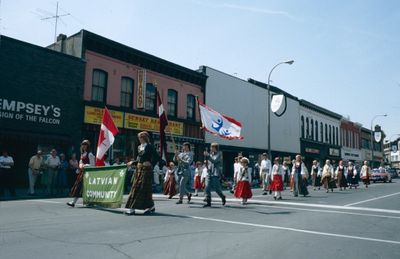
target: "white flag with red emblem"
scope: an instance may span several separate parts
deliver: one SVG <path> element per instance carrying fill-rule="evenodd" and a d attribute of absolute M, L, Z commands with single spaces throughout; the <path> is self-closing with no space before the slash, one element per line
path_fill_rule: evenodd
<path fill-rule="evenodd" d="M 102 120 L 99 137 L 98 140 L 96 156 L 96 166 L 103 166 L 105 165 L 104 160 L 104 155 L 107 151 L 112 145 L 114 143 L 115 137 L 118 133 L 118 129 L 115 125 L 108 109 L 105 107 Z"/>
<path fill-rule="evenodd" d="M 203 104 L 198 100 L 198 102 L 201 118 L 202 123 L 205 130 L 214 135 L 227 139 L 244 139 L 241 135 L 241 130 L 242 126 L 241 123 L 230 117 L 223 115 L 207 106 Z"/>

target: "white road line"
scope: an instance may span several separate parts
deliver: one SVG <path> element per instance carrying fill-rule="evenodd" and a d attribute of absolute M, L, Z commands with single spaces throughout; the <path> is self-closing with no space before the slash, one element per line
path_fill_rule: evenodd
<path fill-rule="evenodd" d="M 303 211 L 316 212 L 327 213 L 340 214 L 353 215 L 371 217 L 377 217 L 395 219 L 400 219 L 400 216 L 391 216 L 374 214 L 370 214 L 351 212 L 340 211 L 330 210 L 310 209 L 301 208 L 291 207 L 280 206 L 266 205 L 261 205 L 255 204 L 255 206 L 262 207 L 274 208 L 283 209 L 298 210 Z"/>
<path fill-rule="evenodd" d="M 400 192 L 396 192 L 398 193 L 395 193 L 388 195 L 378 197 L 362 201 L 349 204 L 343 205 L 346 207 L 352 206 L 355 205 L 364 203 L 376 200 L 385 198 L 393 196 L 398 195 L 400 194 Z"/>
<path fill-rule="evenodd" d="M 372 238 L 357 236 L 338 234 L 323 232 L 308 230 L 277 226 L 257 224 L 251 223 L 234 221 L 224 220 L 212 218 L 207 218 L 203 217 L 193 216 L 186 215 L 187 217 L 200 220 L 216 222 L 231 224 L 248 226 L 262 228 L 281 230 L 310 234 L 317 235 L 343 238 L 360 240 L 376 242 L 393 244 L 398 245 L 400 245 L 400 241 L 389 240 Z"/>
<path fill-rule="evenodd" d="M 39 202 L 48 203 L 59 204 L 63 202 L 61 202 L 46 200 L 28 200 L 28 202 Z"/>

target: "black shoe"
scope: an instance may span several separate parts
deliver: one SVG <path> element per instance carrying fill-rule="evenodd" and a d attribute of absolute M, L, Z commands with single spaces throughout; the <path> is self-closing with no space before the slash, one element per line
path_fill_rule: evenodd
<path fill-rule="evenodd" d="M 282 197 L 279 197 L 278 200 L 282 200 Z"/>
<path fill-rule="evenodd" d="M 230 190 L 230 193 L 233 194 L 235 192 L 232 190 Z"/>
<path fill-rule="evenodd" d="M 182 204 L 183 203 L 182 200 L 179 200 L 175 203 L 178 204 Z"/>
<path fill-rule="evenodd" d="M 270 196 L 272 194 L 272 190 L 270 190 L 269 192 Z"/>
<path fill-rule="evenodd" d="M 267 195 L 267 192 L 265 190 L 262 195 Z"/>
<path fill-rule="evenodd" d="M 204 207 L 202 208 L 211 207 L 211 205 L 212 204 L 208 203 L 202 206 Z"/>
<path fill-rule="evenodd" d="M 188 195 L 188 203 L 190 203 L 192 195 L 191 193 L 188 193 L 187 197 Z"/>
<path fill-rule="evenodd" d="M 66 204 L 71 207 L 74 207 L 75 205 L 75 204 L 71 202 L 67 202 Z"/>
<path fill-rule="evenodd" d="M 274 200 L 277 200 L 277 198 L 278 197 L 274 196 Z"/>
<path fill-rule="evenodd" d="M 222 199 L 222 205 L 224 206 L 226 203 L 226 197 L 224 196 L 220 199 Z"/>

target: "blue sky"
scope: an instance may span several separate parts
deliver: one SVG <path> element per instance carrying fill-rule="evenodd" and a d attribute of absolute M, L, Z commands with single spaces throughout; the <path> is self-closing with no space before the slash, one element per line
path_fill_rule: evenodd
<path fill-rule="evenodd" d="M 206 65 L 244 79 L 251 78 L 261 81 L 266 81 L 270 69 L 278 62 L 289 59 L 296 60 L 292 66 L 280 66 L 272 75 L 273 84 L 301 98 L 346 116 L 369 129 L 373 115 L 387 113 L 388 117 L 375 119 L 376 123 L 381 125 L 388 136 L 400 133 L 400 1 L 390 0 L 383 1 L 375 0 L 324 1 L 312 0 L 241 1 L 219 0 L 96 0 L 60 0 L 61 14 L 68 12 L 72 14 L 63 18 L 58 27 L 58 33 L 73 34 L 83 28 L 130 46 L 193 69 Z M 55 13 L 56 1 L 48 0 L 1 0 L 1 33 L 5 35 L 45 47 L 54 41 L 54 21 L 40 19 Z"/>

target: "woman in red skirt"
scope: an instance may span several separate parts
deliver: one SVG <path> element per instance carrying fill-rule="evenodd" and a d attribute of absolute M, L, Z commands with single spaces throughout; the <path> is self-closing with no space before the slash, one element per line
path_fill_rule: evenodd
<path fill-rule="evenodd" d="M 202 189 L 201 174 L 202 176 L 202 163 L 199 161 L 197 161 L 196 164 L 194 180 L 194 188 L 195 192 L 194 196 L 198 196 L 198 191 Z"/>
<path fill-rule="evenodd" d="M 281 195 L 281 191 L 283 191 L 283 177 L 284 175 L 282 166 L 280 164 L 280 158 L 278 157 L 277 156 L 274 160 L 274 164 L 272 168 L 271 179 L 272 181 L 271 186 L 271 190 L 275 192 L 274 197 L 275 200 L 279 199 L 280 200 L 282 199 Z"/>
<path fill-rule="evenodd" d="M 237 198 L 241 198 L 242 200 L 242 204 L 244 205 L 246 204 L 248 199 L 252 198 L 252 193 L 250 184 L 251 182 L 251 175 L 248 170 L 248 165 L 249 161 L 247 158 L 243 157 L 240 162 L 242 166 L 237 176 L 237 186 L 234 195 Z"/>
<path fill-rule="evenodd" d="M 177 190 L 176 186 L 177 184 L 176 177 L 175 166 L 173 162 L 171 162 L 170 161 L 169 166 L 164 179 L 164 195 L 168 195 L 168 199 L 172 199 L 173 196 L 177 194 Z"/>

